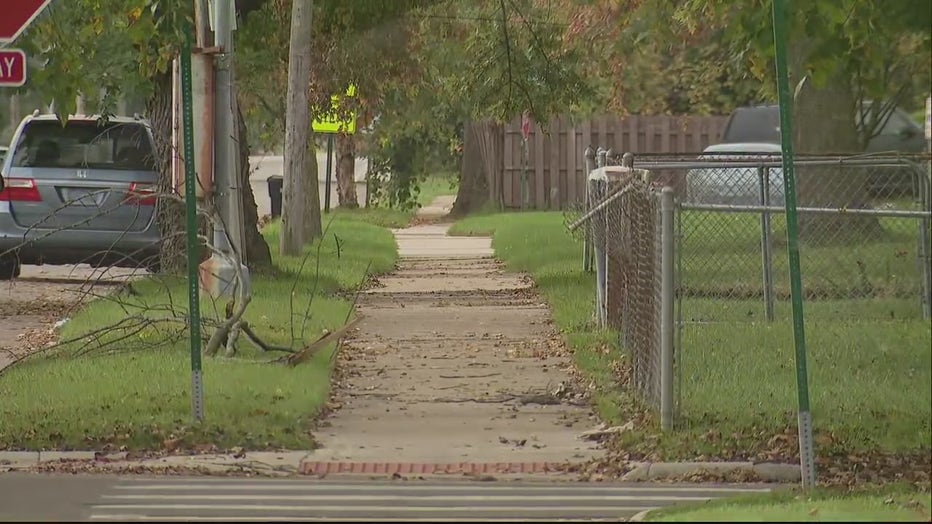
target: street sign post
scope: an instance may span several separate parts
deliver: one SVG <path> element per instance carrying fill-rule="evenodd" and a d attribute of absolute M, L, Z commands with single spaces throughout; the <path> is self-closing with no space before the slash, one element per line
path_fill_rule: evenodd
<path fill-rule="evenodd" d="M 789 85 L 789 75 L 787 55 L 787 17 L 786 0 L 774 0 L 772 7 L 776 76 L 778 91 L 785 204 L 787 246 L 792 310 L 797 386 L 799 448 L 802 486 L 805 491 L 811 491 L 815 486 L 816 480 L 815 457 L 810 406 L 806 339 L 804 326 L 803 293 L 801 278 L 796 190 L 794 167 L 794 152 L 792 140 L 792 97 Z"/>
<path fill-rule="evenodd" d="M 531 119 L 529 111 L 525 111 L 522 116 L 521 126 L 522 142 L 522 161 L 523 167 L 521 177 L 521 209 L 526 210 L 529 206 L 529 174 L 528 170 L 529 164 L 529 146 L 528 142 L 531 128 Z"/>
<path fill-rule="evenodd" d="M 203 384 L 201 354 L 199 277 L 197 225 L 196 178 L 194 161 L 184 161 L 185 175 L 186 238 L 189 304 L 188 319 L 189 327 L 192 388 L 192 411 L 195 422 L 202 422 L 204 418 Z M 193 109 L 191 28 L 187 26 L 180 58 L 182 102 L 183 153 L 185 160 L 194 158 L 194 136 Z"/>
<path fill-rule="evenodd" d="M 0 87 L 18 87 L 24 85 L 26 81 L 26 55 L 22 50 L 16 49 L 0 49 Z"/>
<path fill-rule="evenodd" d="M 4 1 L 0 13 L 0 44 L 13 42 L 29 25 L 50 2 L 52 0 L 21 0 L 9 1 Z"/>
<path fill-rule="evenodd" d="M 346 120 L 341 119 L 339 113 L 341 96 L 333 95 L 331 99 L 331 112 L 322 115 L 312 121 L 312 128 L 315 133 L 328 134 L 328 145 L 326 171 L 325 194 L 325 201 L 324 212 L 330 212 L 330 200 L 333 158 L 334 150 L 334 134 L 341 133 L 349 135 L 356 134 L 356 115 L 353 111 Z M 354 97 L 356 93 L 356 85 L 350 85 L 346 92 L 345 97 Z"/>

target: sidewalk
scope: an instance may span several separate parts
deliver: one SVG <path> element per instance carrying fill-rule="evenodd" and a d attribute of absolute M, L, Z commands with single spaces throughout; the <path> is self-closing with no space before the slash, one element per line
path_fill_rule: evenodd
<path fill-rule="evenodd" d="M 360 297 L 358 309 L 364 317 L 356 333 L 344 342 L 334 400 L 337 409 L 322 422 L 317 437 L 322 446 L 306 458 L 305 472 L 339 470 L 337 463 L 410 465 L 404 470 L 458 464 L 464 469 L 486 471 L 482 464 L 509 463 L 522 472 L 548 472 L 553 465 L 592 459 L 600 450 L 577 436 L 597 423 L 587 401 L 573 394 L 567 370 L 571 363 L 551 325 L 549 309 L 531 289 L 532 282 L 520 275 L 506 273 L 493 257 L 490 238 L 446 237 L 447 225 L 433 223 L 395 231 L 401 259 L 398 270 Z M 448 212 L 451 199 L 442 199 L 423 209 L 420 216 L 437 218 Z"/>

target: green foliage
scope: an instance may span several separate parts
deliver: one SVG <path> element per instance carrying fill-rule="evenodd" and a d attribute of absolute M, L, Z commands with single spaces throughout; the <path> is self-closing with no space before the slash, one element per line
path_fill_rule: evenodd
<path fill-rule="evenodd" d="M 43 67 L 31 71 L 30 88 L 46 100 L 54 100 L 57 113 L 65 115 L 75 112 L 77 94 L 84 95 L 92 111 L 111 114 L 120 95 L 147 96 L 153 88 L 151 80 L 155 75 L 169 70 L 173 58 L 177 53 L 184 30 L 192 15 L 193 3 L 186 0 L 73 0 L 66 2 L 53 2 L 29 30 L 22 44 L 29 54 L 43 60 Z"/>
<path fill-rule="evenodd" d="M 850 89 L 855 100 L 880 100 L 911 109 L 927 94 L 932 78 L 932 6 L 927 0 L 905 0 L 893 2 L 877 0 L 821 0 L 817 2 L 788 2 L 791 81 L 796 84 L 807 78 L 817 88 L 824 88 L 828 82 L 837 82 L 842 89 Z M 772 0 L 747 0 L 740 6 L 728 0 L 686 0 L 676 8 L 675 17 L 680 23 L 679 28 L 695 33 L 710 25 L 722 28 L 723 42 L 762 82 L 771 99 L 775 96 L 773 57 Z M 862 137 L 870 136 L 886 118 L 879 105 L 874 106 L 858 130 Z M 645 9 L 661 0 L 644 2 Z"/>
<path fill-rule="evenodd" d="M 425 77 L 431 81 L 429 85 L 447 99 L 459 101 L 461 114 L 466 118 L 508 121 L 527 110 L 537 122 L 547 122 L 552 115 L 565 113 L 566 109 L 594 94 L 582 55 L 576 47 L 563 45 L 560 29 L 565 23 L 559 12 L 533 0 L 502 0 L 498 2 L 446 2 L 422 11 L 416 45 Z"/>

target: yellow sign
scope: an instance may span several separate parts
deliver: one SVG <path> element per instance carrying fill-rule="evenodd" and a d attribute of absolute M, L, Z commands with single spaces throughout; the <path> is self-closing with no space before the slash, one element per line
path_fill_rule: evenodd
<path fill-rule="evenodd" d="M 354 110 L 346 121 L 340 119 L 339 109 L 341 96 L 335 95 L 331 97 L 331 112 L 320 116 L 318 119 L 314 119 L 312 123 L 313 131 L 317 133 L 329 133 L 334 134 L 338 133 L 355 134 L 356 130 L 356 115 Z M 353 98 L 356 94 L 356 86 L 351 84 L 347 90 L 345 96 Z"/>

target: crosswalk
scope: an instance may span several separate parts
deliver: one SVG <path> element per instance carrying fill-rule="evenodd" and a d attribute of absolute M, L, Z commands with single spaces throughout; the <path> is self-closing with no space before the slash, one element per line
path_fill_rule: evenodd
<path fill-rule="evenodd" d="M 763 486 L 656 485 L 628 484 L 465 482 L 407 482 L 244 479 L 141 479 L 122 481 L 112 486 L 91 506 L 90 521 L 255 521 L 376 521 L 383 522 L 420 521 L 441 522 L 486 521 L 622 521 L 644 510 L 683 503 L 694 503 L 720 497 L 768 491 Z"/>

